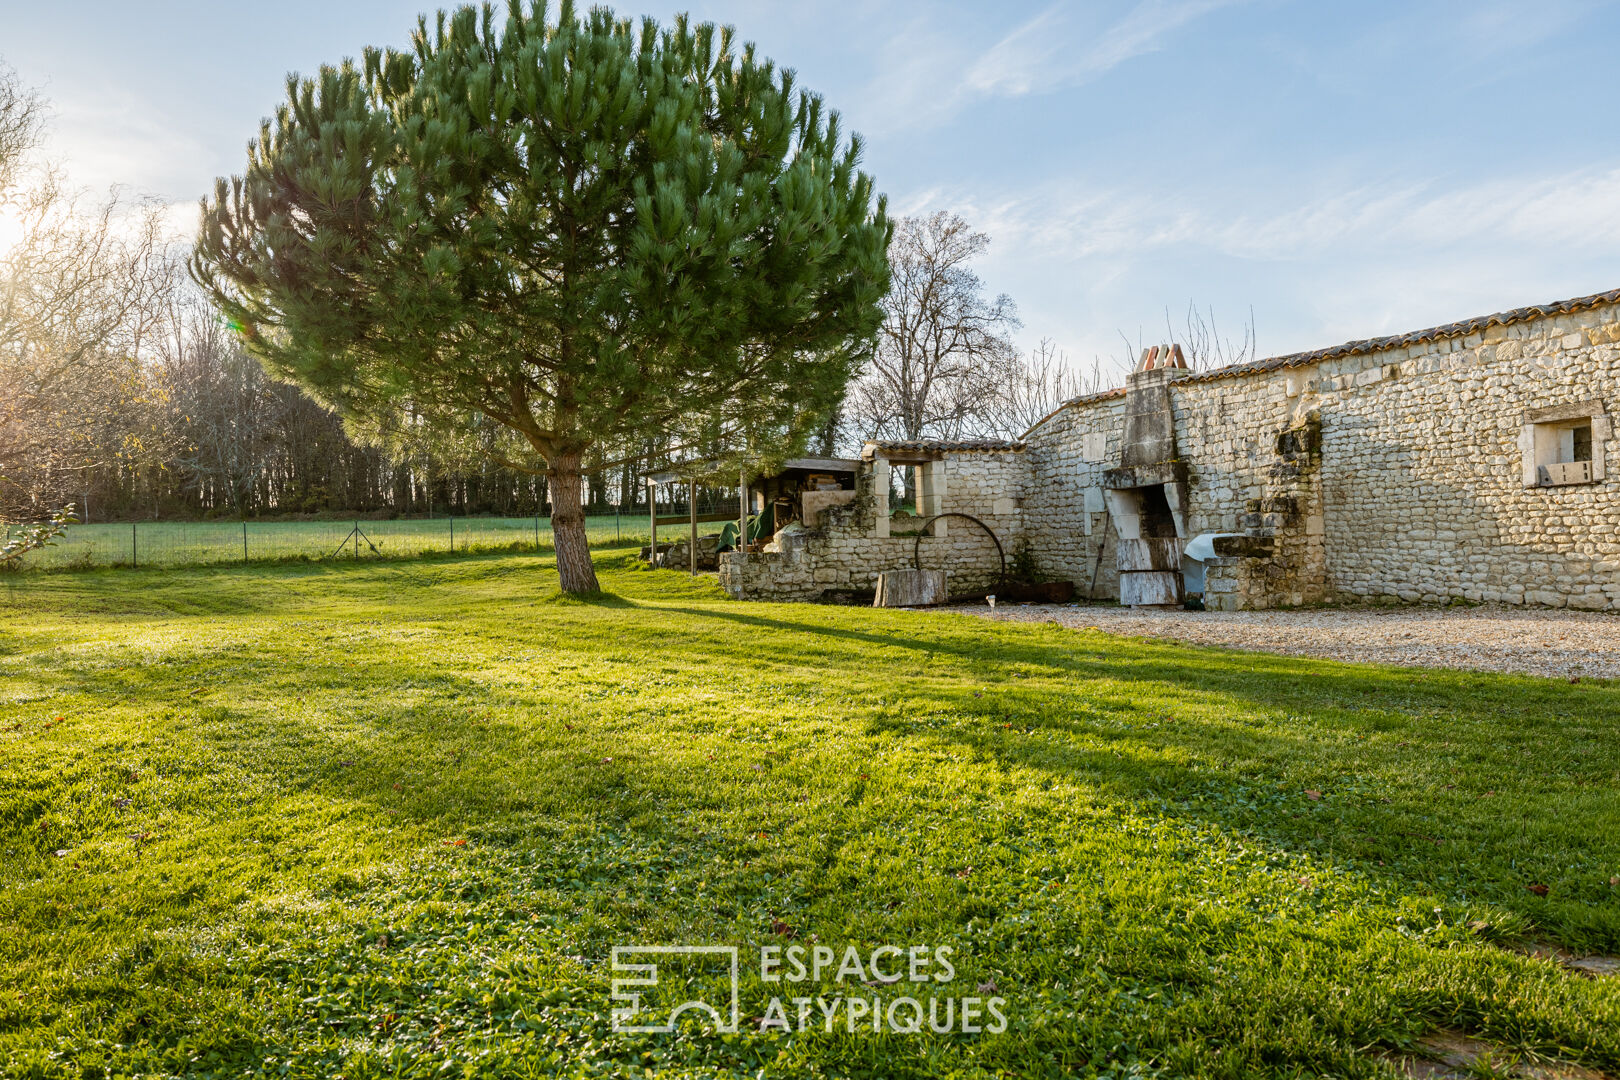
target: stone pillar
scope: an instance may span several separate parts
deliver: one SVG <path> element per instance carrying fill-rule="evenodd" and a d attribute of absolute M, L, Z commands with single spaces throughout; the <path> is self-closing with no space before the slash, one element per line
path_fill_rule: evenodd
<path fill-rule="evenodd" d="M 936 505 L 935 514 L 941 514 L 947 512 L 947 491 L 949 472 L 949 462 L 946 458 L 933 463 L 936 475 L 935 486 Z M 941 531 L 940 535 L 944 535 Z"/>
<path fill-rule="evenodd" d="M 917 467 L 917 517 L 926 521 L 938 513 L 944 513 L 944 461 L 928 461 Z M 944 521 L 934 521 L 932 530 L 934 535 L 944 537 Z"/>
<path fill-rule="evenodd" d="M 878 538 L 888 538 L 890 534 L 890 518 L 889 495 L 891 479 L 889 462 L 885 457 L 875 456 L 872 463 L 871 480 L 873 491 L 873 505 L 876 522 L 874 535 Z"/>

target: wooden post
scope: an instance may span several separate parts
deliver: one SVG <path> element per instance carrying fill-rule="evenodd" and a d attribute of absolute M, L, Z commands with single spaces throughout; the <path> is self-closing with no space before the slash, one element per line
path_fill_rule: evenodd
<path fill-rule="evenodd" d="M 740 473 L 739 504 L 740 509 L 738 549 L 739 552 L 747 552 L 747 526 L 749 494 L 748 488 L 747 471 L 743 469 Z"/>
<path fill-rule="evenodd" d="M 696 503 L 696 481 L 692 479 L 689 483 L 689 517 L 690 525 L 689 554 L 690 576 L 696 576 L 698 569 L 698 517 Z"/>
<path fill-rule="evenodd" d="M 657 567 L 657 519 L 656 496 L 657 487 L 655 482 L 648 478 L 647 483 L 647 491 L 649 504 L 650 528 L 649 566 Z"/>

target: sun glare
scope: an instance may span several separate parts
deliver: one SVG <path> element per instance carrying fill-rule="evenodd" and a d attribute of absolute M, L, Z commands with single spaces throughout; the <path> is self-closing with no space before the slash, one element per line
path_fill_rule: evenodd
<path fill-rule="evenodd" d="M 4 205 L 0 205 L 0 258 L 5 258 L 16 244 L 21 241 L 23 234 L 23 227 L 14 210 Z"/>

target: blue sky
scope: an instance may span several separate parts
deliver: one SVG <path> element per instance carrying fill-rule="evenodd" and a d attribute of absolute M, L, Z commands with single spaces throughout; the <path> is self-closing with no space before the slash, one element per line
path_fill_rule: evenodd
<path fill-rule="evenodd" d="M 1045 3 L 839 3 L 708 0 L 685 7 L 698 17 L 728 23 L 829 100 L 866 139 L 866 165 L 899 211 L 956 210 L 994 238 L 980 275 L 1019 302 L 1026 344 L 1050 336 L 1080 365 L 1122 354 L 1121 335 L 1161 340 L 1167 305 L 1178 315 L 1194 299 L 1235 335 L 1252 307 L 1263 354 L 1316 347 L 1620 286 L 1620 63 L 1620 2 L 1496 0 L 1327 3 L 1320 0 L 1135 0 Z M 422 4 L 392 0 L 47 4 L 0 0 L 0 57 L 56 103 L 51 152 L 91 187 L 117 182 L 185 206 L 242 163 L 244 144 L 280 100 L 285 73 L 356 54 L 366 44 L 403 44 Z M 666 19 L 683 5 L 643 0 L 618 11 Z"/>

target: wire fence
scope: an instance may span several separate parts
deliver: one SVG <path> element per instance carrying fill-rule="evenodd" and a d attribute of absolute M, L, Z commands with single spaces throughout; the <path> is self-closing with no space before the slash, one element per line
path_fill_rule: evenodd
<path fill-rule="evenodd" d="M 180 567 L 281 560 L 294 561 L 385 559 L 501 551 L 550 551 L 553 547 L 551 520 L 545 517 L 443 517 L 428 519 L 264 522 L 240 521 L 111 523 L 73 525 L 51 546 L 27 554 L 20 565 L 23 570 Z M 650 533 L 648 515 L 644 512 L 587 517 L 587 534 L 592 544 L 647 542 Z"/>

